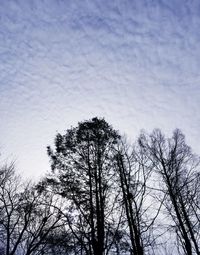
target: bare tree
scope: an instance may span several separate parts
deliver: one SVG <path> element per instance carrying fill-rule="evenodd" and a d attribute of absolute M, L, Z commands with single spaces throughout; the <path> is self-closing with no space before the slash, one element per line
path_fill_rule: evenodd
<path fill-rule="evenodd" d="M 190 255 L 194 253 L 196 254 L 200 254 L 199 243 L 199 201 L 199 171 L 198 173 L 199 160 L 191 151 L 190 147 L 185 142 L 185 138 L 180 130 L 175 130 L 172 137 L 167 140 L 160 130 L 154 130 L 151 135 L 142 134 L 139 140 L 140 144 L 144 149 L 154 165 L 155 171 L 161 178 L 161 189 L 165 195 L 165 207 L 173 222 L 174 223 L 173 228 L 184 254 Z"/>
<path fill-rule="evenodd" d="M 22 184 L 20 177 L 15 174 L 14 164 L 10 164 L 10 165 L 2 167 L 0 171 L 0 215 L 1 219 L 0 224 L 0 237 L 1 245 L 3 249 L 2 253 L 6 255 L 22 254 L 26 255 L 37 254 L 44 254 L 45 248 L 47 244 L 47 237 L 53 230 L 59 226 L 61 218 L 58 210 L 55 210 L 55 207 L 51 207 L 54 203 L 52 195 L 39 193 L 34 187 L 29 184 L 25 187 Z"/>
<path fill-rule="evenodd" d="M 128 145 L 127 140 L 121 140 L 118 150 L 116 154 L 116 170 L 119 176 L 119 185 L 121 189 L 122 197 L 122 206 L 124 207 L 126 216 L 126 220 L 129 230 L 131 246 L 131 254 L 139 255 L 143 255 L 147 252 L 152 254 L 153 244 L 155 240 L 153 234 L 153 229 L 155 221 L 159 213 L 161 205 L 155 206 L 153 203 L 152 197 L 150 195 L 151 190 L 148 185 L 152 181 L 150 179 L 153 167 L 153 165 L 146 154 L 145 150 L 137 143 L 133 146 Z"/>

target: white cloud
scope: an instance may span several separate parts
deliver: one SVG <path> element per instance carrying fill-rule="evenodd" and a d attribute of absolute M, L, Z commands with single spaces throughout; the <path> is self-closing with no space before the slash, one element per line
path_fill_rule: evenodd
<path fill-rule="evenodd" d="M 46 144 L 52 143 L 56 130 L 61 131 L 83 119 L 87 119 L 95 115 L 103 116 L 117 128 L 131 136 L 136 136 L 141 128 L 149 130 L 155 127 L 161 127 L 166 133 L 179 126 L 185 133 L 189 142 L 196 151 L 200 153 L 198 140 L 200 121 L 199 113 L 200 99 L 200 77 L 199 73 L 200 59 L 199 33 L 200 18 L 198 13 L 200 9 L 199 1 L 184 1 L 180 0 L 162 1 L 92 1 L 60 1 L 13 1 L 2 1 L 0 13 L 1 20 L 0 27 L 0 115 L 1 119 L 0 134 L 0 142 L 3 153 L 18 158 L 18 166 L 26 175 L 29 173 L 37 175 L 49 167 L 45 149 Z"/>

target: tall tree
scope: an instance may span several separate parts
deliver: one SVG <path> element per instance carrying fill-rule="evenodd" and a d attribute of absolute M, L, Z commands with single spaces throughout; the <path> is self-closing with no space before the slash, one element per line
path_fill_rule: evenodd
<path fill-rule="evenodd" d="M 152 234 L 152 230 L 154 226 L 155 221 L 159 213 L 160 206 L 156 206 L 156 211 L 154 208 L 155 206 L 152 202 L 152 198 L 150 195 L 151 190 L 149 188 L 148 184 L 151 183 L 151 179 L 150 179 L 153 167 L 153 165 L 146 154 L 145 150 L 137 143 L 133 146 L 129 145 L 126 140 L 120 140 L 119 148 L 116 154 L 116 171 L 119 176 L 119 185 L 121 189 L 122 197 L 122 205 L 125 211 L 125 216 L 129 232 L 131 247 L 131 254 L 138 255 L 142 255 L 148 252 L 149 253 L 153 251 L 153 242 L 154 238 Z"/>
<path fill-rule="evenodd" d="M 74 236 L 80 248 L 79 254 L 102 255 L 109 251 L 114 243 L 115 234 L 112 230 L 117 231 L 118 222 L 120 217 L 116 212 L 118 204 L 117 202 L 118 188 L 115 181 L 115 174 L 113 166 L 113 148 L 117 143 L 117 141 L 120 137 L 116 131 L 103 119 L 93 118 L 92 120 L 81 122 L 74 128 L 68 129 L 64 135 L 57 134 L 55 141 L 55 151 L 48 147 L 48 152 L 52 163 L 53 177 L 50 182 L 57 187 L 57 192 L 68 199 L 69 210 L 67 216 L 68 223 Z"/>
<path fill-rule="evenodd" d="M 199 174 L 198 170 L 199 162 L 199 158 L 193 154 L 190 147 L 185 142 L 185 138 L 180 130 L 174 130 L 172 138 L 167 139 L 159 130 L 154 130 L 151 135 L 142 134 L 140 138 L 140 144 L 145 149 L 147 154 L 154 165 L 155 171 L 161 178 L 161 189 L 165 195 L 165 207 L 173 222 L 176 234 L 184 253 L 188 255 L 194 254 L 200 254 L 199 231 L 200 233 L 199 210 Z"/>

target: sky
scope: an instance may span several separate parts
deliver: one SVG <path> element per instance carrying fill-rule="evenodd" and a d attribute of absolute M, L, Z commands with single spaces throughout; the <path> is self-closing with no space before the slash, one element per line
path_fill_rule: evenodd
<path fill-rule="evenodd" d="M 15 160 L 18 171 L 26 178 L 37 178 L 50 169 L 49 161 L 46 151 L 46 145 L 53 145 L 54 139 L 57 132 L 62 133 L 72 126 L 76 126 L 77 122 L 86 120 L 95 116 L 103 117 L 116 129 L 130 138 L 135 140 L 142 128 L 150 132 L 155 128 L 160 128 L 166 133 L 170 135 L 175 128 L 180 128 L 186 136 L 187 143 L 192 146 L 195 153 L 200 153 L 199 133 L 200 129 L 200 0 L 192 0 L 81 0 L 0 0 L 0 148 L 1 158 L 8 161 Z"/>

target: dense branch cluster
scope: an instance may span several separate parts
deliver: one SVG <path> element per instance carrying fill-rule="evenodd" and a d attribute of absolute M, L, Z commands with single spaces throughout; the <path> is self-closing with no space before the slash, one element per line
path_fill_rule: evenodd
<path fill-rule="evenodd" d="M 142 133 L 133 145 L 129 143 L 103 119 L 94 118 L 90 120 L 78 123 L 77 127 L 68 129 L 64 135 L 57 134 L 55 140 L 55 146 L 47 148 L 52 170 L 37 184 L 23 183 L 16 174 L 13 164 L 1 166 L 0 173 L 0 255 L 52 255 L 56 254 L 65 255 L 113 255 L 178 254 L 185 255 L 200 254 L 200 188 L 199 159 L 185 142 L 185 138 L 180 130 L 175 130 L 171 138 L 166 138 L 160 130 L 155 130 L 150 134 Z"/>

